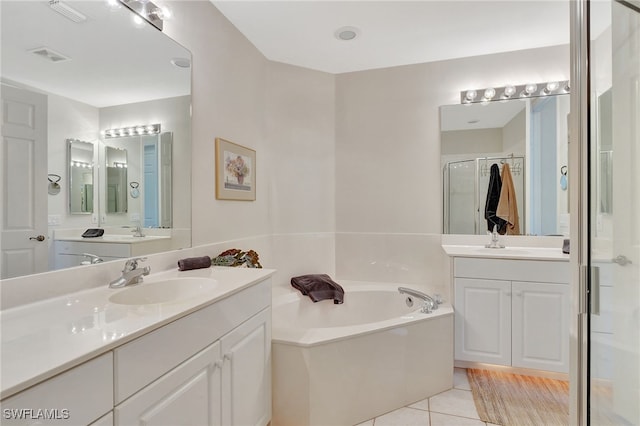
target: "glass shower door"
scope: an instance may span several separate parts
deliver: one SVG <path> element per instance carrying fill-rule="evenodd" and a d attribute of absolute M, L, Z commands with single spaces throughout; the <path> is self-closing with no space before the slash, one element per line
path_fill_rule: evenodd
<path fill-rule="evenodd" d="M 591 105 L 590 160 L 590 261 L 591 265 L 589 325 L 589 417 L 591 425 L 640 425 L 640 122 L 640 1 L 616 1 L 590 2 Z"/>

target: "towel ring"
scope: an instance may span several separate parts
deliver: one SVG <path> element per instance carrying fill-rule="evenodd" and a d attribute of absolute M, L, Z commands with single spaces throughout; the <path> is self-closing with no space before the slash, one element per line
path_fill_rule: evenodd
<path fill-rule="evenodd" d="M 568 167 L 566 165 L 561 167 L 561 175 L 566 176 L 568 172 Z"/>
<path fill-rule="evenodd" d="M 133 181 L 129 183 L 129 185 L 132 189 L 130 190 L 130 194 L 133 199 L 134 197 L 134 199 L 139 197 L 139 191 L 138 186 L 139 188 L 139 182 Z"/>
<path fill-rule="evenodd" d="M 56 174 L 48 174 L 48 181 L 50 182 L 48 186 L 48 194 L 52 195 L 56 195 L 60 192 L 61 188 L 58 182 L 61 180 L 61 176 Z"/>

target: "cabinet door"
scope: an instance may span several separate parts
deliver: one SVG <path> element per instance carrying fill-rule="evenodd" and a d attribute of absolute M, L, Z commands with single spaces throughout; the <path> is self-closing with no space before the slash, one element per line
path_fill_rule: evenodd
<path fill-rule="evenodd" d="M 455 278 L 455 359 L 460 360 L 505 365 L 511 365 L 511 285 L 510 281 L 475 279 Z"/>
<path fill-rule="evenodd" d="M 513 298 L 512 306 L 513 318 L 513 366 L 568 373 L 569 339 L 569 284 L 554 284 L 530 282 L 512 282 Z"/>
<path fill-rule="evenodd" d="M 207 425 L 221 425 L 221 371 L 222 361 L 220 357 L 220 343 L 216 342 L 200 352 L 126 400 L 115 408 L 115 425 L 139 425 L 150 426 L 163 425 L 167 426 L 184 425 L 202 426 Z"/>
<path fill-rule="evenodd" d="M 245 322 L 221 339 L 221 348 L 224 360 L 222 378 L 222 420 L 224 425 L 265 425 L 271 420 L 271 309 L 267 308 Z"/>

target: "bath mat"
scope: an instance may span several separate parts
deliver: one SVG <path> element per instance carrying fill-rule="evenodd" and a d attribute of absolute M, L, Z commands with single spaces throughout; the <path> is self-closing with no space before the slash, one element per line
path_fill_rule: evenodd
<path fill-rule="evenodd" d="M 467 369 L 467 374 L 475 403 L 479 416 L 482 421 L 505 426 L 569 425 L 569 383 L 565 381 L 485 370 Z"/>

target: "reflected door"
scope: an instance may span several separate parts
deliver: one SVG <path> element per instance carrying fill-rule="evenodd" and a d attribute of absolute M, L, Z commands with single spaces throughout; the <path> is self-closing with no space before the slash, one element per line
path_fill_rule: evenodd
<path fill-rule="evenodd" d="M 602 4 L 592 5 L 591 16 L 596 16 L 591 26 L 593 59 L 591 64 L 592 99 L 605 99 L 601 95 L 610 89 L 610 118 L 598 117 L 596 106 L 591 110 L 591 121 L 601 124 L 602 129 L 609 127 L 605 120 L 611 120 L 610 131 L 611 169 L 596 166 L 602 151 L 598 148 L 607 144 L 606 138 L 595 140 L 599 132 L 593 130 L 590 143 L 592 163 L 591 174 L 591 265 L 598 268 L 599 274 L 592 273 L 591 282 L 592 303 L 590 308 L 589 393 L 589 409 L 590 423 L 596 425 L 640 425 L 640 172 L 637 168 L 640 163 L 640 3 L 633 1 L 613 1 L 607 3 L 607 10 L 602 10 Z M 610 202 L 611 209 L 602 209 L 603 201 Z M 603 23 L 602 16 L 607 16 L 609 22 Z"/>
<path fill-rule="evenodd" d="M 0 274 L 2 279 L 46 271 L 48 267 L 47 220 L 47 134 L 47 96 L 1 85 L 2 107 L 2 132 L 0 201 L 1 205 L 0 223 L 1 247 Z"/>

